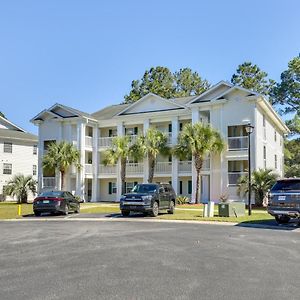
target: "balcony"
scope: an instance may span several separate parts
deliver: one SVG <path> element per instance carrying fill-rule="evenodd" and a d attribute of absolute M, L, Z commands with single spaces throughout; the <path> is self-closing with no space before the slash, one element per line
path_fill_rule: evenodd
<path fill-rule="evenodd" d="M 178 168 L 178 172 L 181 173 L 191 173 L 192 171 L 192 161 L 179 161 Z"/>
<path fill-rule="evenodd" d="M 85 164 L 85 174 L 93 174 L 93 165 L 91 164 Z"/>
<path fill-rule="evenodd" d="M 51 189 L 49 188 L 54 189 L 56 186 L 56 178 L 54 177 L 43 177 L 43 188 L 47 188 Z"/>
<path fill-rule="evenodd" d="M 88 147 L 92 147 L 93 145 L 93 137 L 87 136 L 85 138 L 85 146 Z"/>
<path fill-rule="evenodd" d="M 98 139 L 98 146 L 101 147 L 110 147 L 112 144 L 113 137 L 102 137 Z"/>
<path fill-rule="evenodd" d="M 106 166 L 102 164 L 100 164 L 99 169 L 99 174 L 104 175 L 116 175 L 117 170 L 117 166 L 115 165 L 108 165 Z"/>
<path fill-rule="evenodd" d="M 240 178 L 241 177 L 248 174 L 246 173 L 248 172 L 228 172 L 228 184 L 231 185 L 237 185 Z"/>
<path fill-rule="evenodd" d="M 126 173 L 127 175 L 132 174 L 143 174 L 143 170 L 144 168 L 143 163 L 127 163 L 126 166 Z"/>
<path fill-rule="evenodd" d="M 248 148 L 248 137 L 246 136 L 241 136 L 239 137 L 228 137 L 228 150 L 231 151 L 236 151 L 247 150 Z"/>
<path fill-rule="evenodd" d="M 155 174 L 171 174 L 172 170 L 172 162 L 157 162 L 155 166 L 155 171 L 154 169 Z"/>

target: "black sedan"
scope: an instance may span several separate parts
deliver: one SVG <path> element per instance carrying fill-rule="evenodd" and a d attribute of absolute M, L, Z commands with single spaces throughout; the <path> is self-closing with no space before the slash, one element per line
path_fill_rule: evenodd
<path fill-rule="evenodd" d="M 66 215 L 71 211 L 76 212 L 74 213 L 79 213 L 80 209 L 80 203 L 70 192 L 66 191 L 50 191 L 41 193 L 38 197 L 34 199 L 33 206 L 34 215 L 39 216 L 43 213 L 49 213 L 53 214 L 58 213 L 62 213 Z"/>

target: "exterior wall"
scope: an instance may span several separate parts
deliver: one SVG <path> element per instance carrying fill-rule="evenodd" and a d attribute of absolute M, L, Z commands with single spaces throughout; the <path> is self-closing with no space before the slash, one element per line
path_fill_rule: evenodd
<path fill-rule="evenodd" d="M 14 175 L 18 174 L 22 174 L 26 176 L 33 175 L 33 165 L 38 166 L 38 155 L 33 155 L 33 146 L 38 144 L 35 142 L 25 142 L 13 140 L 5 139 L 5 140 L 0 138 L 0 199 L 3 198 L 2 191 L 3 193 L 3 187 L 11 180 Z M 12 174 L 3 174 L 3 164 L 5 163 L 12 164 Z M 4 153 L 4 142 L 8 142 L 12 143 L 12 153 Z M 33 198 L 33 195 L 29 195 L 29 200 Z M 32 177 L 37 180 L 37 174 Z M 9 197 L 7 197 L 7 200 L 13 200 Z"/>

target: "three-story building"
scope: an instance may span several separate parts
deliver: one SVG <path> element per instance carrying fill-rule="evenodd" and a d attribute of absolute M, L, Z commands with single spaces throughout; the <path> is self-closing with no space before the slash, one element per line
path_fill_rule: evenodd
<path fill-rule="evenodd" d="M 169 146 L 175 145 L 179 134 L 185 124 L 200 122 L 208 123 L 220 132 L 226 143 L 226 149 L 220 154 L 214 154 L 206 158 L 201 174 L 201 200 L 206 202 L 209 198 L 217 202 L 221 194 L 228 194 L 230 199 L 238 199 L 236 191 L 238 179 L 248 171 L 248 137 L 244 126 L 250 122 L 254 127 L 254 131 L 251 135 L 251 169 L 270 168 L 282 176 L 283 172 L 283 137 L 289 130 L 266 99 L 261 95 L 237 86 L 222 81 L 200 95 L 173 99 L 166 99 L 151 93 L 145 96 L 135 103 L 129 104 L 112 105 L 94 113 L 88 114 L 60 104 L 56 104 L 40 113 L 31 121 L 39 127 L 39 188 L 58 188 L 60 180 L 59 174 L 44 174 L 42 168 L 42 160 L 44 152 L 49 142 L 65 140 L 72 143 L 80 150 L 80 161 L 82 168 L 78 171 L 71 167 L 66 177 L 66 187 L 87 201 L 119 201 L 121 191 L 120 164 L 106 166 L 102 163 L 105 151 L 111 144 L 114 136 L 129 135 L 132 142 L 140 135 L 145 133 L 149 127 L 154 127 L 167 135 Z M 178 195 L 184 195 L 194 199 L 194 187 L 196 180 L 196 174 L 192 160 L 181 161 L 173 156 L 167 157 L 159 156 L 156 164 L 154 182 L 170 182 Z M 148 164 L 146 160 L 138 161 L 128 158 L 126 172 L 126 188 L 129 192 L 135 184 L 147 181 L 148 171 Z"/>

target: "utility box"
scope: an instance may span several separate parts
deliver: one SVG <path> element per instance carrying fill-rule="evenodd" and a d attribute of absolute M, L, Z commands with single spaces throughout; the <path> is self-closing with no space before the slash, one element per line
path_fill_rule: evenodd
<path fill-rule="evenodd" d="M 220 203 L 218 204 L 218 208 L 219 216 L 222 217 L 236 217 L 245 216 L 245 203 L 241 202 L 230 202 L 226 203 Z"/>
<path fill-rule="evenodd" d="M 207 204 L 204 204 L 203 215 L 203 217 L 214 217 L 214 202 L 209 201 Z"/>

